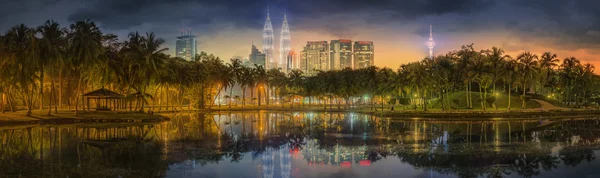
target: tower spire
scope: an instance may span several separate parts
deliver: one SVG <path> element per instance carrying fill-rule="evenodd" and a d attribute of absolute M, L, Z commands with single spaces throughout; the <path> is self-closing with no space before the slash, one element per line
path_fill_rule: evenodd
<path fill-rule="evenodd" d="M 429 39 L 426 44 L 428 46 L 429 50 L 429 59 L 432 59 L 433 57 L 433 48 L 435 47 L 435 43 L 432 36 L 432 25 L 430 25 L 430 35 Z"/>
<path fill-rule="evenodd" d="M 432 25 L 430 25 L 430 38 L 428 39 L 432 40 L 433 39 L 432 36 Z"/>

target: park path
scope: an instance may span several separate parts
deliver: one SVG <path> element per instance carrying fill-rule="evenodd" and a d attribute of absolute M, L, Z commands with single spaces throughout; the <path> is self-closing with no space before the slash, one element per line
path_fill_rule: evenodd
<path fill-rule="evenodd" d="M 572 110 L 568 108 L 559 107 L 545 101 L 536 99 L 532 99 L 535 101 L 539 103 L 544 110 Z"/>

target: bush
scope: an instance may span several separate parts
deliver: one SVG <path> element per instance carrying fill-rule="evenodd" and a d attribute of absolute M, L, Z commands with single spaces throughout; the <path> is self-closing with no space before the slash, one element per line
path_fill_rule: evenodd
<path fill-rule="evenodd" d="M 400 105 L 409 105 L 410 103 L 410 98 L 398 98 L 398 101 Z"/>

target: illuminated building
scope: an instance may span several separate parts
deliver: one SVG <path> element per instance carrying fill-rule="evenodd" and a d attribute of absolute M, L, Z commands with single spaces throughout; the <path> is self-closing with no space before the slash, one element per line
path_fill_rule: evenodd
<path fill-rule="evenodd" d="M 342 39 L 338 40 L 332 40 L 330 44 L 330 62 L 331 66 L 330 70 L 340 70 L 348 67 L 352 69 L 352 41 L 350 40 L 345 39 Z"/>
<path fill-rule="evenodd" d="M 287 72 L 289 72 L 293 69 L 298 69 L 299 67 L 299 61 L 296 52 L 294 50 L 290 50 L 287 56 L 286 57 L 286 62 L 287 66 L 288 67 L 284 68 Z"/>
<path fill-rule="evenodd" d="M 309 41 L 306 45 L 303 50 L 300 54 L 300 68 L 304 73 L 305 75 L 310 76 L 316 74 L 316 70 L 320 70 L 325 71 L 330 69 L 330 61 L 329 57 L 330 53 L 329 48 L 329 43 L 326 41 Z"/>
<path fill-rule="evenodd" d="M 435 44 L 435 43 L 432 37 L 432 27 L 430 24 L 430 35 L 429 39 L 426 44 L 427 44 L 427 45 L 429 49 L 429 58 L 432 59 L 433 57 L 433 51 Z"/>
<path fill-rule="evenodd" d="M 281 67 L 284 71 L 290 66 L 287 61 L 287 59 L 291 49 L 290 45 L 291 41 L 291 38 L 286 14 L 284 14 L 284 19 L 282 25 L 280 40 L 280 47 L 279 54 L 280 52 L 279 61 L 279 67 Z"/>
<path fill-rule="evenodd" d="M 255 64 L 265 66 L 266 56 L 257 49 L 255 45 L 252 45 L 251 54 L 249 56 L 249 61 L 253 64 Z"/>
<path fill-rule="evenodd" d="M 266 62 L 265 68 L 273 68 L 277 66 L 273 58 L 273 48 L 274 50 L 273 43 L 274 39 L 273 34 L 273 30 L 269 12 L 268 8 L 267 10 L 267 15 L 263 31 L 263 53 L 265 54 Z"/>
<path fill-rule="evenodd" d="M 196 37 L 191 34 L 191 30 L 190 30 L 186 33 L 182 32 L 181 36 L 177 37 L 176 46 L 176 57 L 179 57 L 189 61 L 193 60 L 195 56 L 197 53 L 197 42 L 195 38 Z"/>
<path fill-rule="evenodd" d="M 277 67 L 277 65 L 274 60 L 273 57 L 273 26 L 271 23 L 271 17 L 269 14 L 269 10 L 267 7 L 267 20 L 265 20 L 265 26 L 263 30 L 263 52 L 265 55 L 266 65 L 265 63 L 265 68 L 272 68 Z"/>
<path fill-rule="evenodd" d="M 362 68 L 366 68 L 372 66 L 374 66 L 374 46 L 372 41 L 355 41 L 354 44 L 353 48 L 354 54 L 354 67 L 355 69 Z"/>

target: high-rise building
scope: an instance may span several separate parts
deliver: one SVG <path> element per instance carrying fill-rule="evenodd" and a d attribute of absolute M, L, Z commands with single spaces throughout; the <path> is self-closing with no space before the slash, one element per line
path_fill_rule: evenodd
<path fill-rule="evenodd" d="M 432 36 L 432 27 L 430 24 L 430 35 L 429 39 L 426 44 L 427 44 L 427 45 L 429 49 L 429 58 L 432 59 L 433 57 L 433 50 L 435 46 L 435 43 Z"/>
<path fill-rule="evenodd" d="M 252 45 L 251 52 L 249 56 L 249 61 L 253 64 L 261 65 L 264 67 L 266 64 L 266 58 L 265 54 L 261 53 L 256 47 L 255 45 Z"/>
<path fill-rule="evenodd" d="M 362 68 L 366 68 L 374 65 L 374 46 L 372 41 L 355 41 L 354 44 L 353 48 L 354 54 L 354 67 L 355 69 Z"/>
<path fill-rule="evenodd" d="M 196 37 L 191 34 L 191 30 L 187 31 L 189 32 L 182 32 L 181 36 L 177 37 L 176 46 L 176 57 L 179 57 L 189 61 L 193 60 L 195 56 L 197 53 L 197 42 L 195 38 Z"/>
<path fill-rule="evenodd" d="M 269 12 L 269 9 L 267 9 L 267 15 L 263 31 L 263 53 L 265 54 L 266 58 L 266 63 L 265 68 L 272 68 L 277 67 L 276 61 L 274 61 L 273 54 L 273 48 L 274 50 L 273 43 L 274 39 L 273 34 L 273 30 Z"/>
<path fill-rule="evenodd" d="M 325 71 L 330 69 L 330 60 L 329 56 L 330 54 L 328 41 L 309 41 L 306 45 L 303 50 L 300 54 L 300 69 L 307 75 L 309 76 L 317 74 L 315 70 L 321 70 Z"/>
<path fill-rule="evenodd" d="M 296 52 L 293 50 L 291 50 L 286 57 L 286 62 L 287 66 L 288 67 L 282 68 L 286 70 L 286 72 L 289 72 L 294 69 L 298 69 L 299 67 L 299 61 Z"/>
<path fill-rule="evenodd" d="M 330 70 L 340 70 L 348 67 L 352 68 L 352 41 L 350 40 L 345 39 L 342 39 L 338 40 L 332 40 L 330 44 L 330 62 L 331 66 Z"/>
<path fill-rule="evenodd" d="M 279 43 L 280 48 L 279 52 L 280 54 L 278 63 L 281 68 L 284 69 L 289 66 L 287 63 L 287 57 L 291 49 L 290 45 L 291 39 L 288 23 L 287 18 L 287 14 L 284 14 L 284 19 L 282 25 L 281 33 L 280 38 L 280 45 Z"/>

